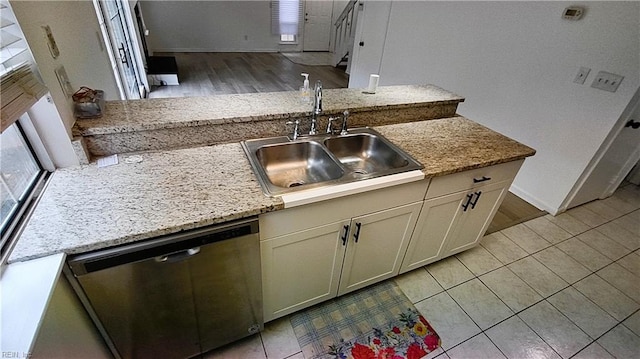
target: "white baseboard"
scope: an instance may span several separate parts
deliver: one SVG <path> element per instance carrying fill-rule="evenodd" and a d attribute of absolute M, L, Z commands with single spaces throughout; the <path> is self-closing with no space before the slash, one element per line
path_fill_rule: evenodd
<path fill-rule="evenodd" d="M 179 85 L 178 75 L 174 74 L 153 74 L 151 75 L 147 75 L 147 79 L 149 84 L 152 85 L 160 86 L 164 82 L 165 85 Z"/>
<path fill-rule="evenodd" d="M 509 190 L 511 192 L 539 209 L 546 211 L 554 216 L 565 211 L 566 209 L 562 210 L 562 209 L 550 206 L 546 203 L 540 200 L 536 197 L 516 186 L 512 184 Z"/>
<path fill-rule="evenodd" d="M 160 49 L 155 49 L 151 52 L 155 55 L 156 53 L 175 52 L 205 52 L 203 53 L 212 52 L 260 52 L 275 53 L 280 51 L 274 48 L 256 49 L 231 48 L 158 48 Z"/>

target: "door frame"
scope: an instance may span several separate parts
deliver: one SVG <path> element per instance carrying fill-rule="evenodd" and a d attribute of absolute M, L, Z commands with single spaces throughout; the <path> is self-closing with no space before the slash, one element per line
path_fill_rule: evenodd
<path fill-rule="evenodd" d="M 301 51 L 303 52 L 307 51 L 308 52 L 321 51 L 319 50 L 305 50 L 305 37 L 307 34 L 306 21 L 307 7 L 309 1 L 321 1 L 319 0 L 299 0 L 303 2 L 302 11 L 303 11 L 302 18 L 302 34 L 300 44 L 301 42 Z M 331 52 L 331 48 L 333 44 L 333 18 L 334 9 L 335 1 L 331 0 L 331 13 L 329 17 L 330 18 L 329 22 L 329 35 L 328 33 L 329 40 L 327 50 L 327 52 Z M 325 0 L 323 1 L 330 2 Z"/>
<path fill-rule="evenodd" d="M 109 1 L 120 2 L 122 9 L 122 18 L 126 33 L 125 35 L 129 38 L 130 55 L 137 77 L 139 98 L 144 98 L 149 92 L 149 87 L 146 75 L 145 63 L 140 52 L 140 46 L 136 31 L 131 30 L 136 29 L 131 12 L 132 8 L 131 5 L 136 5 L 138 1 L 132 4 L 128 1 L 122 0 L 106 0 Z M 101 3 L 104 0 L 92 0 L 101 31 L 105 47 L 107 51 L 118 90 L 119 90 L 120 99 L 124 100 L 137 98 L 130 98 L 127 91 L 123 73 L 118 62 L 118 56 L 116 55 L 112 46 L 111 36 L 107 27 L 107 19 L 105 18 Z"/>
<path fill-rule="evenodd" d="M 597 166 L 607 153 L 621 133 L 625 128 L 626 123 L 630 120 L 633 115 L 634 111 L 640 111 L 640 87 L 639 87 L 624 110 L 609 134 L 579 179 L 563 202 L 557 213 L 561 213 L 582 203 L 574 204 L 574 200 L 579 192 L 593 173 Z M 610 176 L 609 186 L 595 199 L 603 199 L 612 195 L 640 159 L 640 142 L 633 152 L 629 154 L 628 158 L 618 172 Z"/>

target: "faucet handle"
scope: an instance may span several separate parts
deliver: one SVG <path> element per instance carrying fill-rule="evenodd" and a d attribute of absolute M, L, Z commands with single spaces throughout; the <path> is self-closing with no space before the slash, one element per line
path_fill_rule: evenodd
<path fill-rule="evenodd" d="M 292 136 L 292 140 L 296 141 L 299 136 L 299 128 L 300 120 L 298 119 L 293 120 L 295 121 L 288 121 L 287 120 L 286 125 L 295 125 L 294 128 Z"/>
<path fill-rule="evenodd" d="M 340 134 L 342 135 L 346 135 L 348 132 L 347 128 L 348 124 L 348 121 L 349 111 L 345 110 L 343 113 L 342 127 L 341 130 Z"/>
<path fill-rule="evenodd" d="M 326 131 L 327 134 L 333 134 L 333 122 L 337 120 L 337 118 L 331 117 L 329 117 Z"/>

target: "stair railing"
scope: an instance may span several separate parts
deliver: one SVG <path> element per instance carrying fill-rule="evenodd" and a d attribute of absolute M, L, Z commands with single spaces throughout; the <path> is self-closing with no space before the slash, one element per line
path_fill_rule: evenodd
<path fill-rule="evenodd" d="M 352 49 L 355 37 L 355 30 L 358 12 L 356 5 L 359 0 L 350 0 L 334 24 L 333 60 L 334 66 L 338 66 L 341 62 L 346 61 L 349 53 Z"/>

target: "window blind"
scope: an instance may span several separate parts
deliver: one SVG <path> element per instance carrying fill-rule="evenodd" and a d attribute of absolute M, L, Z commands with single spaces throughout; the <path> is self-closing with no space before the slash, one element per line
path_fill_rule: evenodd
<path fill-rule="evenodd" d="M 276 1 L 272 1 L 271 5 L 272 25 L 272 33 L 278 35 L 282 34 L 297 35 L 303 12 L 302 5 L 303 7 L 302 0 L 280 0 Z"/>
<path fill-rule="evenodd" d="M 0 92 L 2 95 L 0 98 L 1 111 L 0 122 L 0 133 L 12 124 L 42 97 L 47 93 L 47 89 L 35 76 L 31 69 L 30 64 L 25 62 L 10 69 L 1 76 Z"/>

